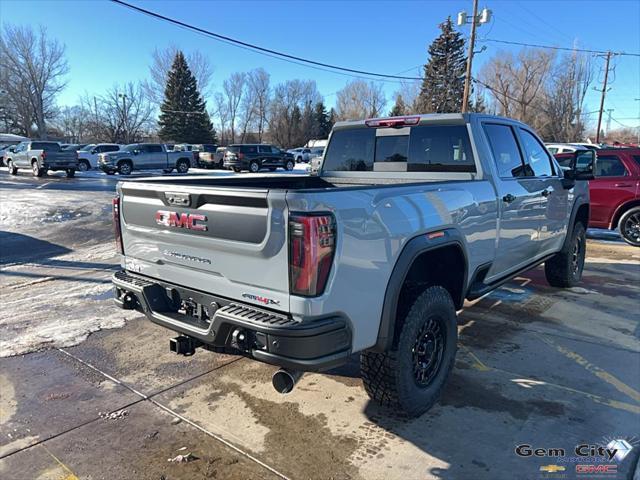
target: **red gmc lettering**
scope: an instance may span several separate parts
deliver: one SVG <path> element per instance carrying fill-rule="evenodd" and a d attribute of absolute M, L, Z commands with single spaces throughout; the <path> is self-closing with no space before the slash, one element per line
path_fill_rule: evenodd
<path fill-rule="evenodd" d="M 591 464 L 593 465 L 576 465 L 576 473 L 599 473 L 610 474 L 617 473 L 617 464 L 601 464 L 597 465 Z"/>
<path fill-rule="evenodd" d="M 184 213 L 178 214 L 177 212 L 160 210 L 156 212 L 155 217 L 156 223 L 163 226 L 179 228 L 184 228 L 196 231 L 207 231 L 208 227 L 205 225 L 197 222 L 207 222 L 207 216 L 199 214 L 190 214 Z"/>

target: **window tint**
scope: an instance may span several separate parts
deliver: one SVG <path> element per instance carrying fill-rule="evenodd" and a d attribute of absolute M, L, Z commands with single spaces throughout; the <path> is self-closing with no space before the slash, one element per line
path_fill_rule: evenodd
<path fill-rule="evenodd" d="M 532 169 L 535 176 L 553 176 L 554 173 L 549 155 L 544 147 L 532 133 L 524 129 L 520 129 L 520 134 L 525 154 L 528 162 Z"/>
<path fill-rule="evenodd" d="M 409 135 L 403 135 L 401 136 L 382 136 L 376 138 L 375 158 L 375 162 L 407 162 L 407 158 L 409 142 Z"/>
<path fill-rule="evenodd" d="M 640 155 L 633 155 L 632 157 L 638 166 L 640 167 Z"/>
<path fill-rule="evenodd" d="M 257 153 L 257 146 L 253 145 L 244 145 L 246 146 L 241 146 L 241 152 L 246 153 L 253 153 L 253 154 Z"/>
<path fill-rule="evenodd" d="M 118 151 L 119 150 L 119 146 L 115 145 L 108 145 L 101 147 L 104 149 L 101 151 L 106 152 Z"/>
<path fill-rule="evenodd" d="M 513 132 L 510 126 L 497 124 L 485 124 L 484 129 L 487 135 L 493 155 L 498 171 L 499 177 L 518 177 L 525 176 L 525 173 L 520 152 Z"/>
<path fill-rule="evenodd" d="M 475 171 L 475 166 L 469 140 L 466 125 L 451 125 L 449 126 L 417 126 L 412 128 L 410 133 L 409 164 L 409 171 L 460 171 L 471 172 Z"/>
<path fill-rule="evenodd" d="M 151 145 L 147 145 L 146 147 L 146 151 L 150 153 L 159 153 L 163 151 L 162 147 L 161 145 L 153 144 Z"/>
<path fill-rule="evenodd" d="M 57 152 L 61 151 L 61 147 L 58 143 L 52 142 L 33 142 L 31 145 L 31 150 L 43 150 L 49 152 Z"/>
<path fill-rule="evenodd" d="M 612 155 L 598 155 L 596 165 L 596 170 L 595 177 L 609 177 L 624 176 L 628 174 L 624 165 L 618 156 Z"/>
<path fill-rule="evenodd" d="M 273 154 L 281 154 L 281 150 L 277 147 L 273 146 L 271 146 L 271 150 Z"/>
<path fill-rule="evenodd" d="M 365 128 L 337 130 L 333 132 L 326 154 L 323 169 L 326 171 L 372 171 L 373 167 L 375 140 L 375 129 Z"/>
<path fill-rule="evenodd" d="M 269 154 L 272 153 L 271 148 L 270 146 L 265 146 L 262 145 L 258 146 L 258 152 L 261 153 L 265 153 Z"/>

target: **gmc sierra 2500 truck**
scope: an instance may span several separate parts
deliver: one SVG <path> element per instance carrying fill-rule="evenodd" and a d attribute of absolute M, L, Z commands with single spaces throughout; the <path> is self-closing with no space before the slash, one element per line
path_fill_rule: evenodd
<path fill-rule="evenodd" d="M 585 256 L 585 230 L 589 217 L 588 179 L 592 177 L 594 154 L 587 152 L 564 173 L 529 126 L 506 118 L 476 114 L 438 114 L 337 123 L 333 128 L 318 176 L 206 177 L 157 178 L 119 183 L 114 204 L 114 221 L 123 269 L 113 275 L 116 303 L 126 309 L 138 309 L 154 322 L 180 334 L 169 343 L 174 352 L 190 355 L 200 346 L 213 351 L 238 353 L 282 368 L 273 375 L 274 388 L 284 393 L 292 390 L 302 371 L 323 371 L 344 363 L 354 352 L 361 352 L 361 372 L 366 390 L 373 399 L 418 416 L 437 400 L 454 362 L 457 346 L 456 312 L 466 299 L 479 298 L 513 277 L 544 262 L 546 277 L 553 287 L 570 287 L 581 279 Z"/>

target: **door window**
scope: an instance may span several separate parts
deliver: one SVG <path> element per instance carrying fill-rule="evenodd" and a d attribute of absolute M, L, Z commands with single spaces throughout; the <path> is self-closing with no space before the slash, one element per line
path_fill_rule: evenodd
<path fill-rule="evenodd" d="M 520 129 L 520 134 L 524 150 L 527 160 L 533 171 L 533 175 L 538 177 L 545 176 L 552 176 L 555 174 L 551 164 L 551 160 L 545 148 L 532 133 L 524 129 Z"/>
<path fill-rule="evenodd" d="M 148 145 L 146 149 L 147 152 L 150 153 L 159 153 L 163 151 L 161 146 L 159 145 Z"/>
<path fill-rule="evenodd" d="M 612 155 L 598 155 L 597 157 L 595 177 L 616 177 L 629 175 L 623 163 L 618 156 Z"/>
<path fill-rule="evenodd" d="M 499 177 L 506 178 L 512 177 L 516 178 L 526 176 L 522 157 L 513 131 L 511 127 L 507 125 L 497 124 L 484 124 L 484 129 L 488 139 L 498 171 Z"/>
<path fill-rule="evenodd" d="M 258 147 L 258 152 L 260 153 L 267 154 L 271 154 L 271 146 L 261 145 L 259 146 Z"/>

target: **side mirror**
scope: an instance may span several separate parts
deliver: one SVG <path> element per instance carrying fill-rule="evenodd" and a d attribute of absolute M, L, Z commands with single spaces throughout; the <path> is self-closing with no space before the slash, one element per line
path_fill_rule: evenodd
<path fill-rule="evenodd" d="M 92 149 L 90 153 L 93 154 L 99 153 L 98 152 L 98 150 L 94 148 L 95 149 Z"/>
<path fill-rule="evenodd" d="M 593 180 L 596 166 L 596 152 L 593 150 L 583 150 L 574 152 L 574 156 L 572 160 L 570 173 L 573 180 Z"/>
<path fill-rule="evenodd" d="M 9 147 L 8 150 L 9 152 L 14 153 L 15 153 L 15 147 Z"/>

